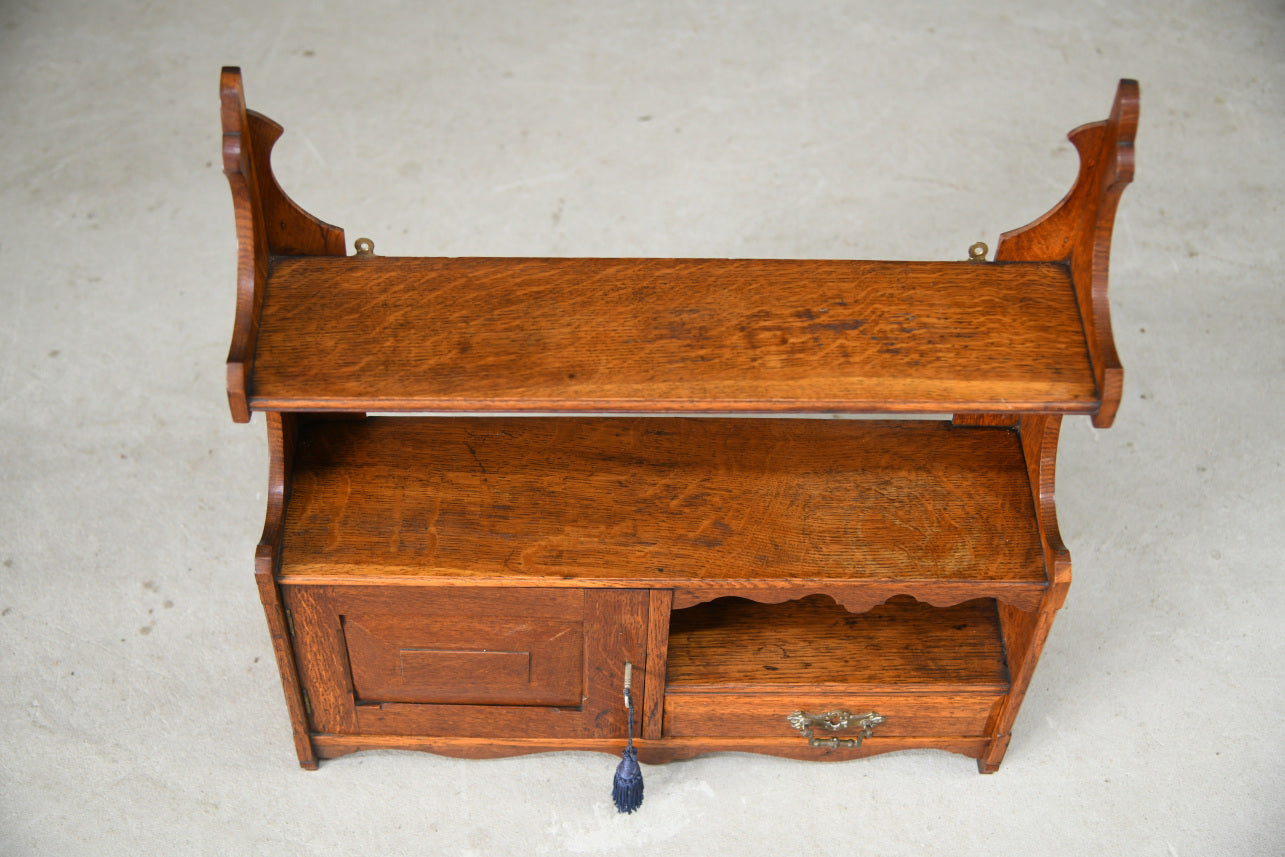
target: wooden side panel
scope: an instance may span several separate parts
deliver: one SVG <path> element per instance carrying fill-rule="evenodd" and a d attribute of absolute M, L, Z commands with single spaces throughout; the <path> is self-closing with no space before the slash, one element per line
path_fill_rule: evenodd
<path fill-rule="evenodd" d="M 1050 582 L 1050 587 L 1036 610 L 1023 610 L 1007 604 L 999 604 L 1000 625 L 1007 654 L 1012 686 L 992 725 L 992 736 L 986 752 L 979 760 L 979 770 L 986 774 L 997 770 L 1009 744 L 1012 728 L 1029 685 L 1057 611 L 1063 605 L 1071 580 L 1071 559 L 1058 530 L 1054 498 L 1056 453 L 1061 419 L 1058 415 L 1023 416 L 1020 429 Z"/>
<path fill-rule="evenodd" d="M 1108 266 L 1114 219 L 1120 195 L 1134 175 L 1134 144 L 1139 116 L 1139 88 L 1136 80 L 1120 80 L 1109 120 L 1080 126 L 1069 134 L 1081 158 L 1080 172 L 1071 191 L 1055 208 L 1029 225 L 1003 234 L 995 254 L 996 262 L 1061 261 L 1069 266 L 1084 323 L 1088 347 L 1101 404 L 1093 418 L 1096 427 L 1110 427 L 1122 395 L 1123 369 L 1117 356 L 1111 329 L 1108 296 Z"/>
<path fill-rule="evenodd" d="M 1046 604 L 1037 611 L 1024 611 L 1000 604 L 1000 615 L 1005 644 L 1010 653 L 1010 667 L 1012 671 L 1012 688 L 993 722 L 991 739 L 984 754 L 979 758 L 978 767 L 983 774 L 997 771 L 1010 742 L 1012 729 L 1054 619 L 1057 610 Z"/>
<path fill-rule="evenodd" d="M 238 244 L 237 295 L 233 337 L 227 361 L 227 392 L 234 421 L 248 423 L 250 416 L 249 397 L 257 350 L 258 335 L 265 290 L 274 255 L 345 255 L 343 230 L 324 223 L 303 211 L 282 191 L 271 171 L 271 151 L 283 128 L 266 117 L 246 109 L 240 68 L 224 67 L 220 79 L 223 166 L 232 192 Z"/>
<path fill-rule="evenodd" d="M 264 528 L 256 549 L 256 572 L 270 576 L 278 570 L 285 528 L 286 505 L 293 486 L 293 473 L 298 433 L 298 415 L 273 413 L 266 417 L 270 464 Z"/>
<path fill-rule="evenodd" d="M 223 168 L 229 182 L 233 200 L 238 248 L 236 312 L 232 339 L 227 360 L 227 391 L 233 418 L 236 422 L 248 422 L 250 417 L 248 401 L 249 381 L 253 368 L 262 303 L 270 266 L 270 255 L 266 231 L 262 228 L 263 214 L 260 187 L 255 171 L 254 140 L 246 110 L 240 72 L 238 68 L 224 67 L 220 82 Z"/>
<path fill-rule="evenodd" d="M 289 495 L 297 433 L 297 416 L 289 414 L 269 414 L 267 420 L 270 461 L 267 507 L 263 532 L 256 550 L 255 563 L 255 576 L 281 678 L 295 745 L 301 766 L 311 770 L 317 767 L 316 757 L 309 738 L 309 726 L 282 599 L 276 581 L 279 566 L 284 514 Z"/>
<path fill-rule="evenodd" d="M 1054 497 L 1057 447 L 1060 433 L 1061 417 L 1056 415 L 1023 416 L 1019 432 L 1036 510 L 1036 519 L 1050 587 L 1046 595 L 1053 609 L 1059 609 L 1064 602 L 1071 580 L 1071 560 L 1069 551 L 1062 540 L 1058 524 Z"/>

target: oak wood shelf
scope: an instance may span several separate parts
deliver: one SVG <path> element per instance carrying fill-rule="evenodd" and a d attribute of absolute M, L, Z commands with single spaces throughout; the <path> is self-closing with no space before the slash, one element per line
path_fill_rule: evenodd
<path fill-rule="evenodd" d="M 238 69 L 224 69 L 221 81 L 224 168 L 232 189 L 238 236 L 237 309 L 227 367 L 229 407 L 238 423 L 265 412 L 271 456 L 267 517 L 256 555 L 256 574 L 301 764 L 372 748 L 416 749 L 473 758 L 574 749 L 620 752 L 628 724 L 620 696 L 626 663 L 632 664 L 639 758 L 658 763 L 723 749 L 834 761 L 911 748 L 938 748 L 974 757 L 981 772 L 996 771 L 1071 574 L 1053 503 L 1056 446 L 1063 415 L 1088 415 L 1099 428 L 1111 425 L 1123 391 L 1107 303 L 1107 263 L 1116 204 L 1132 175 L 1139 88 L 1121 80 L 1110 117 L 1070 133 L 1082 161 L 1075 186 L 1045 217 L 1001 236 L 993 262 L 896 262 L 817 260 L 422 258 L 346 255 L 343 231 L 299 210 L 271 176 L 270 152 L 282 128 L 246 107 Z M 936 416 L 932 419 L 826 420 L 805 414 Z M 828 718 L 833 737 L 803 733 L 808 714 Z M 849 730 L 835 724 L 862 710 L 871 716 Z"/>
<path fill-rule="evenodd" d="M 672 259 L 422 259 L 347 257 L 280 257 L 269 274 L 260 322 L 254 374 L 246 395 L 257 410 L 754 413 L 819 411 L 929 413 L 1020 410 L 1093 414 L 1101 406 L 1068 269 L 1059 263 L 890 262 Z"/>
<path fill-rule="evenodd" d="M 289 583 L 371 582 L 511 586 L 662 586 L 674 590 L 679 605 L 751 588 L 792 596 L 801 585 L 865 609 L 893 594 L 910 594 L 933 604 L 985 596 L 1033 609 L 1049 586 L 1022 447 L 1016 432 L 952 426 L 949 422 L 793 419 L 373 417 L 359 421 L 307 423 L 299 431 L 278 576 Z"/>

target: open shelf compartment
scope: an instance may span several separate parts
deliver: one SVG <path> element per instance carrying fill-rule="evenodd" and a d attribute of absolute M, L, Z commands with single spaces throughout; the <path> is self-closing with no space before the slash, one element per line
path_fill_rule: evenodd
<path fill-rule="evenodd" d="M 428 418 L 372 417 L 364 419 L 305 423 L 300 427 L 283 537 L 279 578 L 293 583 L 391 580 L 405 583 L 462 580 L 471 584 L 673 588 L 676 607 L 738 590 L 820 585 L 840 599 L 885 599 L 904 592 L 936 604 L 988 596 L 1031 605 L 1047 587 L 1044 561 L 1020 438 L 1012 431 L 939 422 L 794 419 Z"/>
<path fill-rule="evenodd" d="M 673 612 L 670 630 L 663 734 L 675 737 L 717 736 L 784 737 L 799 732 L 789 719 L 796 711 L 819 715 L 828 711 L 871 712 L 882 718 L 870 737 L 919 738 L 985 736 L 995 713 L 1011 685 L 996 601 L 983 598 L 940 609 L 902 596 L 861 614 L 850 613 L 826 596 L 815 595 L 779 604 L 763 604 L 731 596 Z"/>
<path fill-rule="evenodd" d="M 963 689 L 1008 690 L 1008 677 L 996 603 L 991 599 L 978 599 L 942 609 L 901 596 L 861 614 L 851 613 L 826 596 L 816 595 L 777 604 L 765 604 L 729 596 L 672 613 L 667 673 L 667 692 L 782 692 L 809 689 L 958 690 Z"/>

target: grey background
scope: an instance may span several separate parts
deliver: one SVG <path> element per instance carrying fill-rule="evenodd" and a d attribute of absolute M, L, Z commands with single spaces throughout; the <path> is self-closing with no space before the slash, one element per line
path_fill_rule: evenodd
<path fill-rule="evenodd" d="M 1285 7 L 1280 2 L 912 3 L 272 3 L 7 2 L 0 4 L 0 846 L 4 854 L 760 854 L 1273 854 L 1285 844 L 1282 535 L 1282 190 L 1285 185 Z M 234 426 L 225 407 L 223 362 L 232 324 L 235 243 L 229 192 L 220 170 L 217 79 L 221 64 L 243 65 L 250 104 L 287 127 L 274 161 L 283 186 L 304 208 L 393 254 L 730 256 L 953 259 L 1046 211 L 1068 189 L 1077 165 L 1065 132 L 1106 115 L 1119 76 L 1142 82 L 1137 179 L 1122 201 L 1113 251 L 1111 303 L 1127 388 L 1116 427 L 1097 433 L 1083 417 L 1066 421 L 1059 464 L 1059 517 L 1076 573 L 999 774 L 981 778 L 969 759 L 925 750 L 830 766 L 730 753 L 647 769 L 647 801 L 639 815 L 617 818 L 607 797 L 614 759 L 582 752 L 478 762 L 391 751 L 353 755 L 306 774 L 296 766 L 279 681 L 250 570 L 263 513 L 267 458 L 262 424 Z"/>

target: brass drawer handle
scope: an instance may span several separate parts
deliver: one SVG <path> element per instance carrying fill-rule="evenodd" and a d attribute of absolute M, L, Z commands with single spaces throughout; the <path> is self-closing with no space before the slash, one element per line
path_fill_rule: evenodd
<path fill-rule="evenodd" d="M 787 717 L 789 724 L 807 738 L 809 746 L 833 749 L 860 747 L 864 739 L 872 736 L 873 729 L 885 721 L 884 717 L 874 712 L 868 712 L 858 715 L 853 715 L 845 710 L 836 710 L 817 715 L 808 714 L 800 710 L 794 712 Z M 860 729 L 855 738 L 843 739 L 837 737 L 819 738 L 813 733 L 816 727 L 832 732 L 851 727 Z"/>

